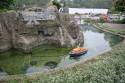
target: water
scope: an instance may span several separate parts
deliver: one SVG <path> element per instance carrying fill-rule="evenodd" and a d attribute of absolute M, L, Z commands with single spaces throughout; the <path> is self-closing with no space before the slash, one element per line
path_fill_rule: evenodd
<path fill-rule="evenodd" d="M 33 54 L 25 54 L 15 50 L 12 50 L 8 52 L 1 54 L 0 55 L 0 69 L 4 71 L 3 73 L 6 73 L 10 75 L 17 74 L 29 74 L 38 72 L 43 71 L 50 71 L 48 70 L 57 67 L 63 67 L 68 66 L 68 65 L 78 61 L 82 60 L 82 61 L 86 59 L 97 55 L 111 50 L 113 46 L 117 44 L 123 40 L 124 39 L 120 37 L 97 29 L 90 25 L 81 25 L 82 30 L 83 28 L 84 39 L 84 43 L 83 47 L 87 48 L 88 50 L 87 54 L 84 55 L 80 57 L 73 59 L 75 58 L 70 58 L 70 55 L 69 57 L 68 53 L 70 50 L 66 48 L 61 48 L 57 46 L 53 45 L 43 45 L 38 47 L 33 50 Z M 2 74 L 2 71 L 1 72 Z"/>
<path fill-rule="evenodd" d="M 85 60 L 87 59 L 98 55 L 111 50 L 113 48 L 111 47 L 117 44 L 123 40 L 124 39 L 120 37 L 106 32 L 104 32 L 100 30 L 95 28 L 94 26 L 85 24 L 86 25 L 81 25 L 81 29 L 82 28 L 84 32 L 83 31 L 84 37 L 84 43 L 83 47 L 84 47 L 88 49 L 88 52 L 84 55 L 75 59 L 72 59 L 68 56 L 64 57 L 61 61 L 58 66 L 61 67 L 63 67 L 70 64 L 81 60 Z"/>

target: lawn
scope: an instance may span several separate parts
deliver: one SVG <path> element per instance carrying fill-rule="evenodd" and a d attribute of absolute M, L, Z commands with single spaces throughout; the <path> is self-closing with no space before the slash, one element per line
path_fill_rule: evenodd
<path fill-rule="evenodd" d="M 117 34 L 125 35 L 125 24 L 115 24 L 105 23 L 101 24 L 103 23 L 98 24 L 102 27 L 101 28 L 111 31 Z"/>

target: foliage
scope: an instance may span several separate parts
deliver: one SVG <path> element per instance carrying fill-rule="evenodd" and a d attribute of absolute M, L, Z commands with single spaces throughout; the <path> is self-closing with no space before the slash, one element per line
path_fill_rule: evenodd
<path fill-rule="evenodd" d="M 88 18 L 88 19 L 83 20 L 87 23 L 90 23 L 91 21 L 92 20 Z"/>
<path fill-rule="evenodd" d="M 124 12 L 125 10 L 125 0 L 114 0 L 114 6 L 116 11 Z"/>
<path fill-rule="evenodd" d="M 121 24 L 125 24 L 125 19 L 121 19 L 123 20 L 113 21 L 113 23 Z"/>
<path fill-rule="evenodd" d="M 33 5 L 38 6 L 44 6 L 51 0 L 15 0 L 15 8 L 22 8 L 24 5 L 28 7 L 31 6 L 35 6 Z"/>
<path fill-rule="evenodd" d="M 75 7 L 81 7 L 96 8 L 109 8 L 109 10 L 112 6 L 112 0 L 60 0 L 63 2 L 64 6 Z M 30 6 L 34 5 L 39 6 L 43 6 L 47 4 L 50 0 L 15 0 L 15 7 L 19 7 L 17 8 L 23 7 L 24 3 L 26 6 Z M 57 0 L 54 0 L 54 3 L 58 6 L 58 10 L 61 6 L 58 2 Z"/>
<path fill-rule="evenodd" d="M 10 9 L 13 4 L 14 4 L 14 0 L 0 0 L 0 10 Z"/>
<path fill-rule="evenodd" d="M 37 74 L 32 77 L 31 76 L 31 80 L 25 77 L 21 77 L 22 80 L 9 80 L 8 79 L 8 83 L 16 83 L 22 81 L 24 83 L 30 83 L 28 82 L 37 83 L 125 83 L 125 51 L 125 41 L 115 46 L 112 51 L 109 52 L 95 58 L 85 62 L 84 64 L 82 63 L 79 64 L 72 67 L 66 69 L 62 69 L 57 71 L 52 72 L 52 74 Z M 117 30 L 113 32 L 117 33 L 119 31 Z M 17 78 L 19 79 L 19 77 Z M 23 78 L 25 79 L 22 79 Z"/>
<path fill-rule="evenodd" d="M 120 21 L 122 22 L 120 23 L 125 24 L 125 18 Z"/>
<path fill-rule="evenodd" d="M 60 9 L 61 5 L 60 3 L 55 0 L 51 2 L 54 4 L 52 5 L 54 5 L 58 8 L 56 9 Z"/>
<path fill-rule="evenodd" d="M 99 23 L 104 23 L 106 21 L 101 17 L 99 21 L 101 22 Z"/>
<path fill-rule="evenodd" d="M 125 54 L 124 56 L 125 52 L 125 42 L 122 43 L 114 47 L 114 49 L 110 52 L 104 54 L 83 64 L 82 63 L 74 67 L 67 69 L 66 71 L 62 69 L 63 70 L 57 71 L 57 72 L 50 75 L 44 75 L 46 74 L 41 75 L 37 75 L 39 76 L 38 78 L 36 74 L 36 78 L 32 78 L 35 80 L 32 80 L 24 79 L 24 83 L 30 83 L 28 82 L 37 83 L 125 83 L 125 78 L 124 80 L 125 76 Z"/>
<path fill-rule="evenodd" d="M 122 83 L 122 82 L 124 83 L 125 81 L 124 76 L 125 78 L 124 74 L 125 70 L 125 54 L 124 56 L 125 50 L 124 52 L 125 47 L 118 46 L 115 50 L 107 54 L 102 55 L 105 57 L 98 58 L 98 61 L 94 63 L 89 63 L 89 66 L 85 68 L 85 65 L 80 64 L 82 65 L 74 67 L 70 70 L 66 71 L 61 71 L 60 74 L 52 76 L 51 75 L 42 79 L 42 77 L 40 80 L 32 82 L 35 83 L 114 83 L 114 82 L 118 83 L 118 82 Z"/>
<path fill-rule="evenodd" d="M 81 7 L 94 8 L 109 8 L 109 10 L 112 6 L 112 0 L 65 0 L 67 4 L 67 6 L 72 7 Z"/>
<path fill-rule="evenodd" d="M 84 63 L 81 63 L 73 67 L 65 69 L 60 69 L 62 70 L 57 71 L 54 73 L 47 75 L 48 74 L 37 75 L 32 79 L 34 80 L 23 79 L 24 83 L 30 83 L 28 82 L 37 83 L 125 83 L 125 59 L 124 61 L 125 57 L 125 42 L 123 42 L 118 45 L 115 46 L 112 51 L 109 52 L 95 58 L 88 61 L 83 64 Z M 15 80 L 11 80 L 14 82 L 15 82 Z M 118 30 L 114 31 L 117 32 L 117 31 Z"/>

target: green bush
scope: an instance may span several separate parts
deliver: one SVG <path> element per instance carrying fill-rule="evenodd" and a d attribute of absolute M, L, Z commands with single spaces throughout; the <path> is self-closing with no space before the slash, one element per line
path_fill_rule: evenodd
<path fill-rule="evenodd" d="M 102 23 L 104 23 L 106 21 L 102 18 L 100 18 L 99 22 Z"/>
<path fill-rule="evenodd" d="M 55 0 L 51 3 L 53 3 L 53 6 L 54 4 L 57 8 L 59 10 L 61 6 L 61 4 Z"/>
<path fill-rule="evenodd" d="M 0 10 L 10 9 L 13 4 L 14 4 L 14 0 L 0 0 Z"/>
<path fill-rule="evenodd" d="M 125 19 L 121 19 L 123 20 L 113 21 L 113 23 L 124 24 L 125 24 Z"/>
<path fill-rule="evenodd" d="M 121 19 L 121 23 L 124 24 L 125 24 L 125 17 L 122 21 Z"/>

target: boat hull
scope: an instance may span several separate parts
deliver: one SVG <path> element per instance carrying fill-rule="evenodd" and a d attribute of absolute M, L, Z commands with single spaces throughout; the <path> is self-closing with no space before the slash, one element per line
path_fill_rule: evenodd
<path fill-rule="evenodd" d="M 78 57 L 83 55 L 87 53 L 87 51 L 83 51 L 85 52 L 75 53 L 71 52 L 69 53 L 70 57 Z"/>

